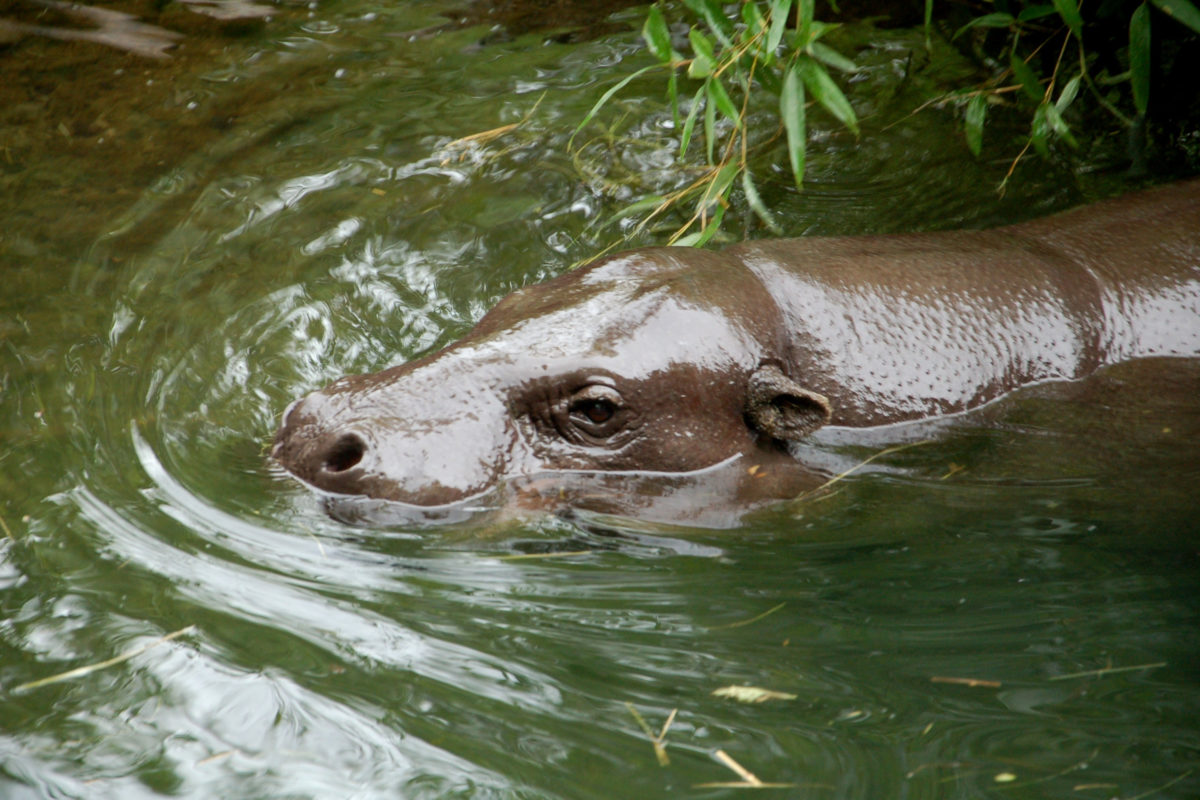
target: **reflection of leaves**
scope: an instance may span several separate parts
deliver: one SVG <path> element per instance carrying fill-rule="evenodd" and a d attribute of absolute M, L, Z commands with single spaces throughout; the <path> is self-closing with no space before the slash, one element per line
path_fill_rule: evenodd
<path fill-rule="evenodd" d="M 10 33 L 38 35 L 65 41 L 88 41 L 112 47 L 146 57 L 160 59 L 167 57 L 166 50 L 174 45 L 182 35 L 172 31 L 142 22 L 132 15 L 112 10 L 51 0 L 36 0 L 40 5 L 60 12 L 74 19 L 97 26 L 90 29 L 77 29 L 26 24 L 0 18 L 0 28 Z"/>
<path fill-rule="evenodd" d="M 272 15 L 276 10 L 272 7 L 244 0 L 178 0 L 187 6 L 192 11 L 224 21 L 263 18 Z"/>
<path fill-rule="evenodd" d="M 733 700 L 744 703 L 762 703 L 768 700 L 795 700 L 798 695 L 766 689 L 761 687 L 732 685 L 713 690 L 712 695 Z"/>

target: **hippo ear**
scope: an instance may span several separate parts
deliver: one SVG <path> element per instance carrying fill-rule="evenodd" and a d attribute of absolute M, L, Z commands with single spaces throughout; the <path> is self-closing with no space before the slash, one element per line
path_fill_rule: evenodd
<path fill-rule="evenodd" d="M 798 441 L 829 422 L 832 414 L 829 402 L 823 395 L 805 389 L 789 378 L 776 365 L 763 365 L 751 374 L 748 383 L 745 412 L 752 427 L 766 435 L 785 442 Z"/>

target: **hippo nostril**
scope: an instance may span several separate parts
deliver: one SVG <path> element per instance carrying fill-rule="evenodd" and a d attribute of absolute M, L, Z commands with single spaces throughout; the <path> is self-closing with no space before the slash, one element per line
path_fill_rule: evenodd
<path fill-rule="evenodd" d="M 357 434 L 347 433 L 338 438 L 329 450 L 324 460 L 323 469 L 329 472 L 339 473 L 350 469 L 361 461 L 366 451 L 366 444 Z"/>

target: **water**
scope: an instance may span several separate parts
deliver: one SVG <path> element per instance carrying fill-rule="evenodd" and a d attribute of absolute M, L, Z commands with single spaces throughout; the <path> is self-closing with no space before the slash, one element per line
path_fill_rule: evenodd
<path fill-rule="evenodd" d="M 3 201 L 5 287 L 0 297 L 0 603 L 0 795 L 7 797 L 438 797 L 561 798 L 740 796 L 741 790 L 701 786 L 741 779 L 716 757 L 721 750 L 786 797 L 1194 797 L 1200 794 L 1200 693 L 1196 540 L 1200 369 L 1173 362 L 1128 366 L 1077 390 L 1045 388 L 939 430 L 937 443 L 899 453 L 809 502 L 759 513 L 734 532 L 691 530 L 601 518 L 468 521 L 435 529 L 362 530 L 329 520 L 314 497 L 266 461 L 265 448 L 288 401 L 345 373 L 379 369 L 450 342 L 511 288 L 554 275 L 615 239 L 597 224 L 647 186 L 659 191 L 687 177 L 671 160 L 666 117 L 645 118 L 662 87 L 641 81 L 607 125 L 585 134 L 577 161 L 564 150 L 573 127 L 612 79 L 640 66 L 631 32 L 564 46 L 532 34 L 479 46 L 480 27 L 412 40 L 399 34 L 438 23 L 446 3 L 346 4 L 291 11 L 208 54 L 157 65 L 69 50 L 96 70 L 135 69 L 170 85 L 176 129 L 130 114 L 105 119 L 141 143 L 106 152 L 78 125 L 66 150 L 16 150 L 17 193 Z M 839 233 L 995 223 L 1048 211 L 1079 200 L 1063 167 L 1034 163 L 1003 202 L 991 193 L 1008 162 L 969 159 L 948 112 L 906 113 L 964 66 L 948 56 L 900 84 L 918 33 L 867 34 L 856 57 L 869 67 L 854 96 L 874 132 L 858 143 L 815 114 L 810 192 L 769 198 L 793 233 Z M 181 629 L 185 632 L 106 669 L 20 692 L 15 687 L 143 647 Z M 734 684 L 795 695 L 748 705 L 712 694 Z M 663 767 L 630 707 L 658 734 L 671 712 Z M 453 144 L 464 136 L 522 122 L 503 136 Z M 34 191 L 48 175 L 74 192 Z M 661 242 L 665 225 L 632 243 Z"/>

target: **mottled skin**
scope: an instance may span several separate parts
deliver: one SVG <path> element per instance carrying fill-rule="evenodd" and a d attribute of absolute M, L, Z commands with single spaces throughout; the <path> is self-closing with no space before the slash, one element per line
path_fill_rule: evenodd
<path fill-rule="evenodd" d="M 458 503 L 514 481 L 527 481 L 541 493 L 560 476 L 603 474 L 707 475 L 713 464 L 777 464 L 782 452 L 825 424 L 865 427 L 961 412 L 1029 383 L 1079 378 L 1104 365 L 1143 356 L 1200 356 L 1200 180 L 1116 199 L 1033 222 L 988 231 L 746 242 L 718 252 L 681 248 L 648 248 L 613 256 L 504 298 L 465 338 L 438 353 L 376 374 L 344 378 L 292 405 L 277 436 L 273 456 L 297 477 L 324 490 L 426 507 Z M 747 487 L 717 480 L 718 490 L 744 494 Z"/>

